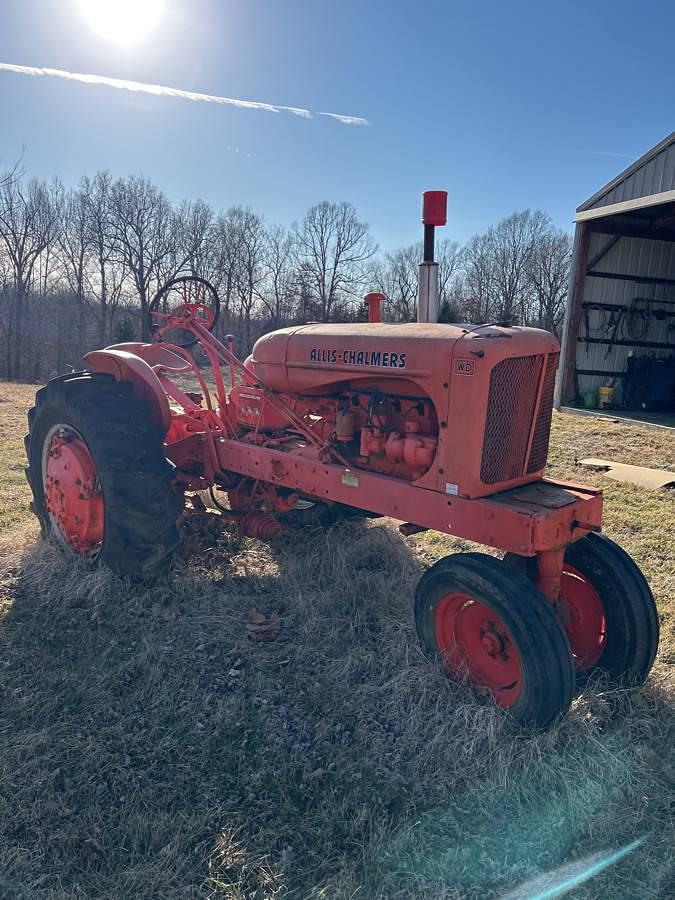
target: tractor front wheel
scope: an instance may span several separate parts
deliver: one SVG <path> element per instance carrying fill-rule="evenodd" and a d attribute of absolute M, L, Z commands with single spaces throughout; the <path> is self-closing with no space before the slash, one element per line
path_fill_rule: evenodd
<path fill-rule="evenodd" d="M 41 524 L 43 533 L 71 555 L 104 563 L 118 575 L 139 578 L 151 578 L 167 571 L 178 540 L 177 519 L 183 506 L 172 485 L 173 467 L 164 456 L 162 431 L 151 424 L 145 405 L 134 397 L 131 385 L 105 374 L 82 372 L 53 379 L 36 394 L 36 404 L 28 413 L 29 432 L 25 439 L 28 468 L 26 473 L 33 493 L 33 508 Z"/>
<path fill-rule="evenodd" d="M 477 688 L 487 692 L 521 724 L 545 727 L 568 710 L 574 691 L 574 670 L 569 644 L 552 608 L 526 577 L 511 569 L 502 561 L 481 553 L 465 553 L 445 557 L 430 568 L 419 581 L 415 597 L 415 618 L 418 635 L 425 651 L 430 657 L 439 659 L 452 677 L 466 678 Z"/>
<path fill-rule="evenodd" d="M 658 647 L 659 631 L 658 615 L 651 590 L 639 567 L 621 547 L 604 535 L 591 533 L 566 548 L 564 559 L 559 601 L 555 608 L 571 644 L 578 680 L 581 684 L 594 672 L 604 672 L 612 681 L 638 685 L 645 680 L 653 664 Z M 533 580 L 537 577 L 537 560 L 508 553 L 503 561 Z"/>

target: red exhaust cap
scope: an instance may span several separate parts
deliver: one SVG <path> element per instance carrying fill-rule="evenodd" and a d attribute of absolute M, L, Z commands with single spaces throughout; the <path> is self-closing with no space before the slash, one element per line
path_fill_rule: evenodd
<path fill-rule="evenodd" d="M 368 307 L 368 322 L 372 324 L 381 322 L 381 305 L 385 298 L 384 294 L 377 292 L 371 292 L 365 295 L 365 300 Z"/>
<path fill-rule="evenodd" d="M 442 226 L 446 224 L 447 220 L 447 191 L 427 191 L 423 193 L 422 220 L 423 224 L 427 225 Z"/>

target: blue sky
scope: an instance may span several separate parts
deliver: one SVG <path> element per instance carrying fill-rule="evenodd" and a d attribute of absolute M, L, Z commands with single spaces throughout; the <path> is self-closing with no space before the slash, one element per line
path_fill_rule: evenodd
<path fill-rule="evenodd" d="M 443 235 L 461 240 L 517 209 L 542 207 L 563 227 L 569 226 L 576 206 L 674 128 L 672 52 L 675 4 L 667 2 L 493 0 L 413 2 L 366 0 L 164 0 L 164 16 L 145 41 L 125 48 L 95 33 L 82 15 L 80 0 L 2 0 L 0 62 L 98 74 L 219 95 L 366 117 L 370 127 L 346 125 L 330 119 L 234 108 L 0 71 L 0 167 L 14 162 L 24 145 L 24 169 L 74 185 L 82 174 L 108 167 L 114 174 L 144 173 L 175 199 L 201 196 L 217 207 L 248 203 L 270 221 L 290 223 L 317 200 L 352 200 L 383 249 L 419 238 L 419 195 L 424 188 L 449 190 L 449 223 Z"/>

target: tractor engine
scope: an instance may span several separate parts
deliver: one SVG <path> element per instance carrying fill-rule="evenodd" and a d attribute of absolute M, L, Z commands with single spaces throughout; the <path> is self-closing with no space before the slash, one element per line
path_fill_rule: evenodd
<path fill-rule="evenodd" d="M 285 407 L 324 442 L 330 442 L 350 466 L 402 479 L 444 493 L 476 498 L 541 478 L 546 460 L 559 344 L 547 331 L 512 327 L 373 323 L 352 325 L 309 325 L 283 329 L 259 338 L 244 366 L 261 385 L 241 384 L 232 390 L 230 415 L 248 442 L 269 445 L 270 440 L 293 445 L 283 448 L 304 455 L 313 451 L 301 434 L 294 433 L 294 424 Z M 283 408 L 271 406 L 267 399 L 271 390 L 283 401 Z"/>
<path fill-rule="evenodd" d="M 438 441 L 438 421 L 431 400 L 422 396 L 416 397 L 365 389 L 360 390 L 348 384 L 337 396 L 315 397 L 284 397 L 285 401 L 318 436 L 334 443 L 344 457 L 357 467 L 412 481 L 420 477 L 430 468 L 436 454 Z M 259 434 L 273 434 L 277 431 L 292 431 L 293 423 L 265 405 L 263 392 L 254 387 L 242 386 L 235 389 L 232 400 L 237 406 L 237 424 L 251 431 L 243 437 L 256 442 Z"/>

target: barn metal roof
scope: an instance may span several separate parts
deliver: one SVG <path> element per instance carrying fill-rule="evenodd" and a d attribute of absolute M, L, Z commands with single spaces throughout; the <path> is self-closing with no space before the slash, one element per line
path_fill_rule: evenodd
<path fill-rule="evenodd" d="M 658 144 L 577 208 L 577 220 L 583 220 L 601 215 L 608 215 L 655 205 L 675 199 L 675 130 Z"/>

